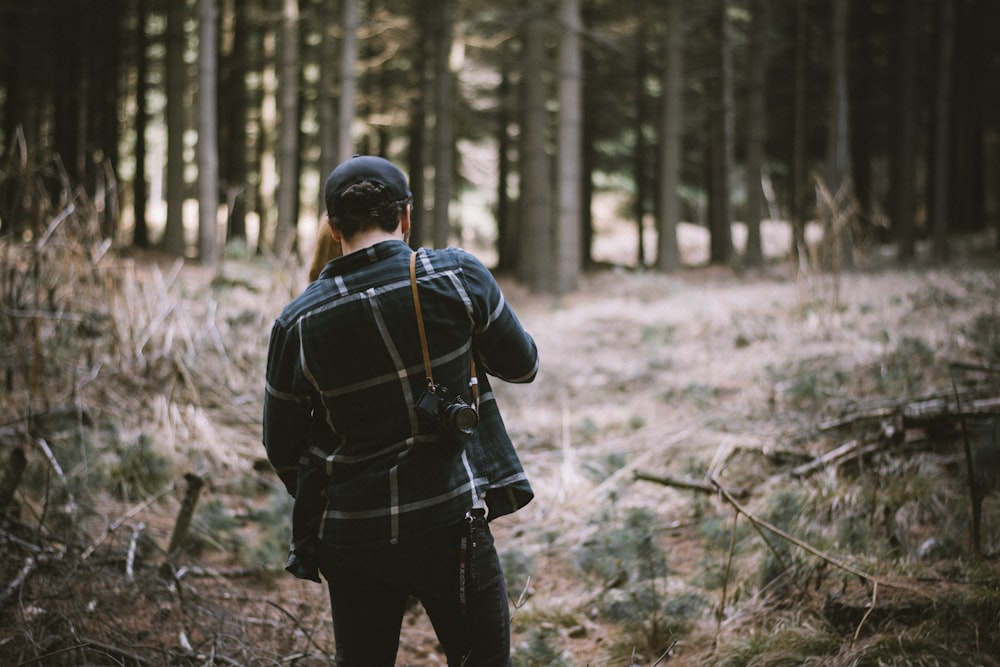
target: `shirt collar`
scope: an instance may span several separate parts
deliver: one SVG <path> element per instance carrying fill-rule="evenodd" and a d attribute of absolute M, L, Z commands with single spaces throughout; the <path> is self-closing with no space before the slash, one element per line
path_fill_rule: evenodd
<path fill-rule="evenodd" d="M 406 242 L 399 240 L 383 241 L 343 256 L 339 257 L 328 263 L 319 276 L 320 279 L 330 278 L 352 272 L 366 266 L 400 254 L 413 252 Z"/>

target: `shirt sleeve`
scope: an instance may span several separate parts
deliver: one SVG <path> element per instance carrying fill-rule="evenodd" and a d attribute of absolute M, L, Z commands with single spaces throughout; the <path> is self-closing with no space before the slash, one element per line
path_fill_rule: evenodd
<path fill-rule="evenodd" d="M 286 329 L 279 321 L 273 325 L 269 343 L 263 413 L 263 442 L 268 459 L 292 496 L 297 494 L 298 463 L 306 447 L 309 411 L 308 399 L 295 389 L 299 368 L 298 337 Z"/>
<path fill-rule="evenodd" d="M 538 352 L 533 338 L 523 327 L 507 301 L 498 283 L 486 267 L 472 255 L 464 253 L 465 263 L 463 274 L 471 294 L 477 295 L 477 310 L 473 339 L 479 361 L 486 372 L 505 381 L 515 383 L 527 383 L 533 381 L 538 369 Z"/>

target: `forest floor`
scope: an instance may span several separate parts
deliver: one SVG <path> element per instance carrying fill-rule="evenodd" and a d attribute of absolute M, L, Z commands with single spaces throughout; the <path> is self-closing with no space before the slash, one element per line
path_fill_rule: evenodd
<path fill-rule="evenodd" d="M 759 269 L 691 268 L 669 275 L 608 267 L 584 276 L 578 292 L 559 299 L 537 295 L 503 278 L 506 296 L 538 343 L 542 367 L 534 384 L 495 386 L 500 406 L 537 496 L 526 508 L 493 524 L 512 596 L 514 664 L 568 666 L 811 664 L 995 664 L 1000 653 L 1000 407 L 1000 264 L 989 240 L 976 239 L 947 267 L 897 268 L 871 252 L 857 269 L 834 274 L 795 270 L 778 258 Z M 262 460 L 259 421 L 264 356 L 271 319 L 303 285 L 304 270 L 232 258 L 217 275 L 151 256 L 97 259 L 90 304 L 78 282 L 71 332 L 50 321 L 38 323 L 58 371 L 42 397 L 20 371 L 9 372 L 0 431 L 4 454 L 21 445 L 28 461 L 22 486 L 0 527 L 0 664 L 320 665 L 330 663 L 334 650 L 325 588 L 282 573 L 288 504 Z M 404 622 L 398 665 L 444 665 L 427 617 L 415 603 Z M 206 481 L 183 555 L 169 560 L 165 554 L 189 481 L 186 472 Z M 981 517 L 971 519 L 965 449 L 975 453 Z M 5 367 L 32 356 L 30 337 L 4 351 Z M 614 265 L 628 250 L 608 238 L 604 259 Z M 811 470 L 802 468 L 840 445 L 847 453 Z M 703 237 L 693 232 L 684 247 L 697 264 Z"/>

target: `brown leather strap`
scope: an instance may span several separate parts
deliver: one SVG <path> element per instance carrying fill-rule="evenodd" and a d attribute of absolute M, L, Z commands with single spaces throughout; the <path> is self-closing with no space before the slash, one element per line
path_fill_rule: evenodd
<path fill-rule="evenodd" d="M 411 253 L 410 264 L 410 270 L 411 288 L 416 315 L 427 381 L 429 385 L 433 385 L 433 380 L 430 360 L 421 308 L 419 298 L 416 277 L 416 260 L 417 252 Z"/>
<path fill-rule="evenodd" d="M 411 290 L 415 309 L 427 382 L 429 387 L 434 384 L 421 307 L 419 297 L 416 276 L 416 262 L 417 252 L 412 252 L 409 265 L 410 273 Z M 473 399 L 473 405 L 478 412 L 479 404 L 478 380 L 474 358 L 470 350 L 470 386 Z"/>

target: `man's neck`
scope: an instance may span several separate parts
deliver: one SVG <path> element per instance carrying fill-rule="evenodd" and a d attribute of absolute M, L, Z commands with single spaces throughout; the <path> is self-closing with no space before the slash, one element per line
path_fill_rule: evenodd
<path fill-rule="evenodd" d="M 403 235 L 399 232 L 397 227 L 397 232 L 386 232 L 380 229 L 367 230 L 356 233 L 350 239 L 344 238 L 340 241 L 344 255 L 364 249 L 384 241 L 396 240 L 403 241 Z"/>

